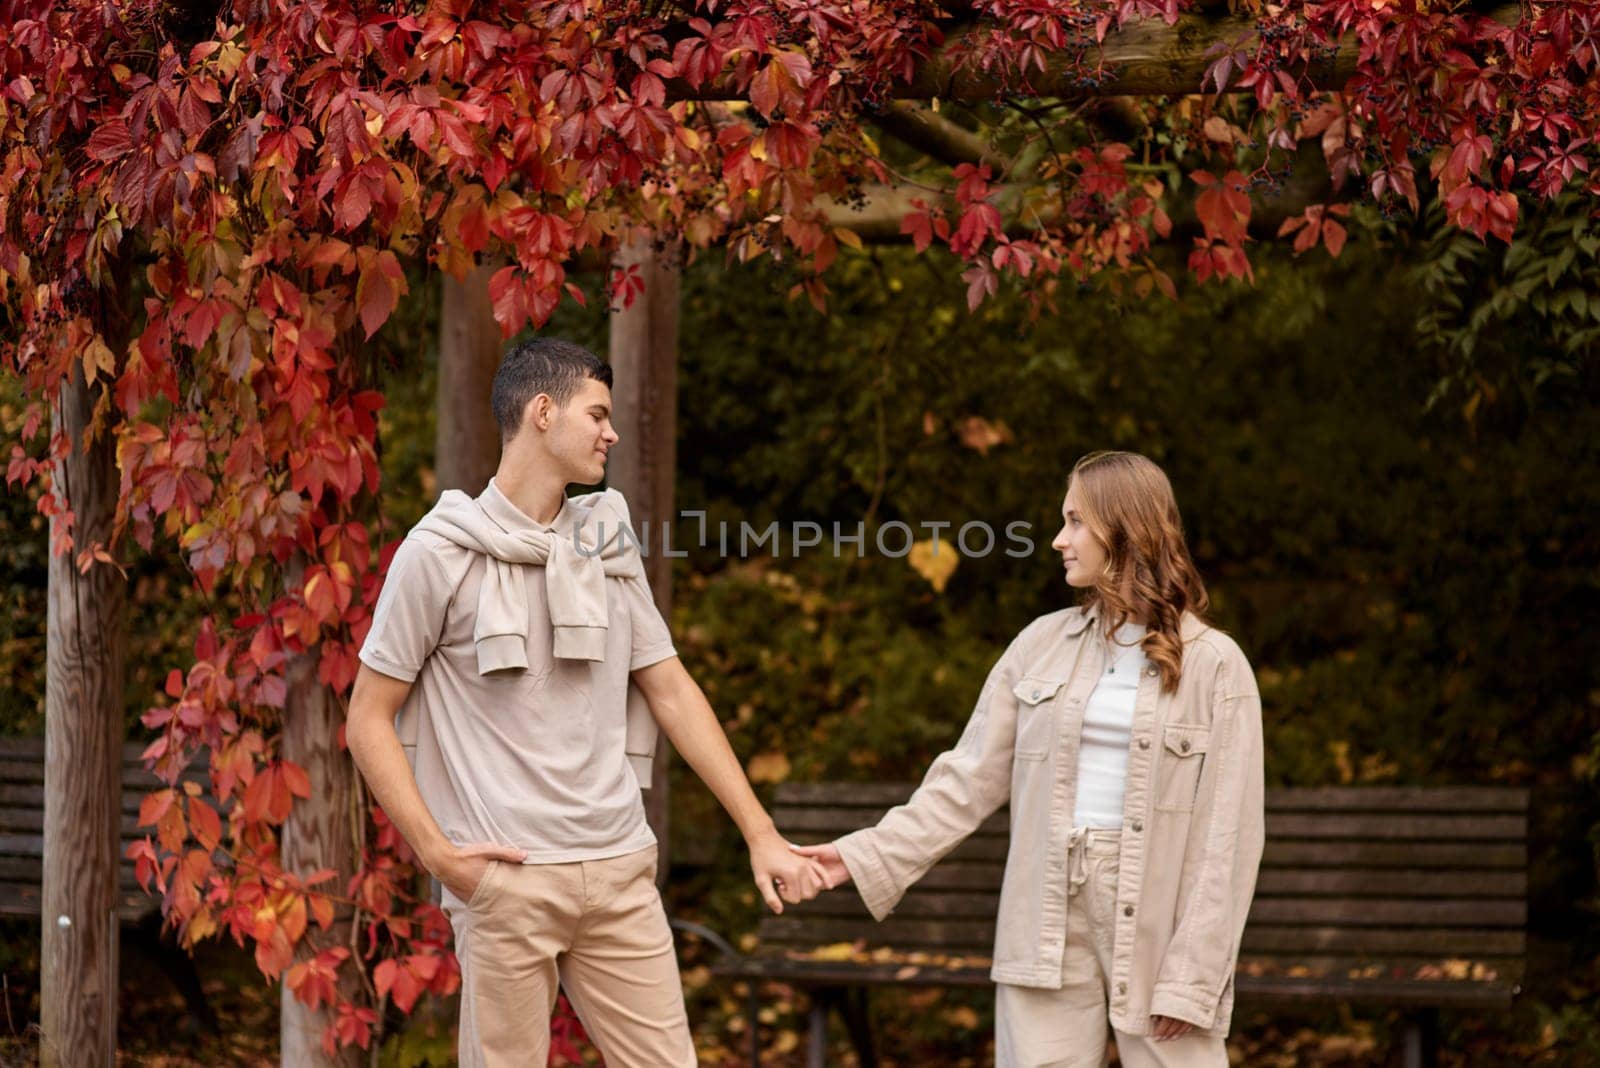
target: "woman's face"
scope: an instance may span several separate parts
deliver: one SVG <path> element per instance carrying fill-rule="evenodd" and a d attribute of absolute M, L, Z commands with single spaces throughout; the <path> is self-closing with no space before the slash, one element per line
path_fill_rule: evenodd
<path fill-rule="evenodd" d="M 1107 555 L 1103 546 L 1090 531 L 1088 523 L 1083 519 L 1076 495 L 1076 487 L 1073 483 L 1068 489 L 1063 505 L 1064 526 L 1052 542 L 1052 547 L 1062 554 L 1068 584 L 1078 589 L 1092 586 L 1105 568 Z"/>

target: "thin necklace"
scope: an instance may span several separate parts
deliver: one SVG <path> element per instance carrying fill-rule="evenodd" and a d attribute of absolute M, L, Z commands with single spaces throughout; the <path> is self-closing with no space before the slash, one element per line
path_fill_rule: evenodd
<path fill-rule="evenodd" d="M 1138 655 L 1142 650 L 1142 643 L 1135 643 L 1130 646 L 1124 646 L 1114 641 L 1113 637 L 1106 637 L 1106 650 L 1109 663 L 1106 674 L 1115 674 L 1118 666 L 1125 661 Z"/>

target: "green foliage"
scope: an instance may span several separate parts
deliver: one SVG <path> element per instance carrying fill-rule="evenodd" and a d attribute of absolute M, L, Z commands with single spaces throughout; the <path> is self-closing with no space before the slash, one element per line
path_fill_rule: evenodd
<path fill-rule="evenodd" d="M 1509 392 L 1516 404 L 1534 406 L 1541 386 L 1565 390 L 1580 385 L 1600 338 L 1600 224 L 1583 198 L 1571 193 L 1537 209 L 1526 221 L 1514 244 L 1484 243 L 1445 226 L 1437 206 L 1426 219 L 1428 237 L 1414 279 L 1427 298 L 1417 317 L 1417 339 L 1423 350 L 1442 359 L 1444 374 L 1431 400 L 1456 400 L 1470 421 L 1481 403 Z"/>

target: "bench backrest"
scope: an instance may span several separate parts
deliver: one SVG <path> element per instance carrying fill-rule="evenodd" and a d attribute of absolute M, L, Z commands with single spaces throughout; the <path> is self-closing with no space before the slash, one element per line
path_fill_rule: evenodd
<path fill-rule="evenodd" d="M 1241 953 L 1241 984 L 1248 977 L 1303 978 L 1325 989 L 1332 981 L 1464 979 L 1506 983 L 1519 976 L 1525 947 L 1528 792 L 1510 788 L 1339 787 L 1267 791 L 1266 850 Z M 882 952 L 987 958 L 992 950 L 998 894 L 1008 844 L 1007 811 L 1003 809 L 917 883 L 887 922 L 873 923 L 855 893 L 831 893 L 761 923 L 763 950 L 781 952 L 860 942 L 852 956 Z M 910 796 L 909 784 L 784 784 L 777 789 L 774 814 L 779 831 L 798 843 L 825 841 L 876 822 L 887 809 Z"/>
<path fill-rule="evenodd" d="M 43 864 L 44 788 L 45 759 L 43 738 L 0 738 L 0 915 L 39 915 Z M 126 846 L 154 831 L 138 827 L 139 807 L 145 795 L 163 785 L 157 777 L 145 769 L 141 757 L 144 745 L 130 742 L 122 751 L 122 778 L 119 803 L 120 821 L 118 908 L 124 919 L 130 920 L 159 907 L 159 898 L 147 895 L 137 883 L 132 862 L 125 858 Z M 209 782 L 197 768 L 183 777 L 200 783 L 209 795 Z"/>

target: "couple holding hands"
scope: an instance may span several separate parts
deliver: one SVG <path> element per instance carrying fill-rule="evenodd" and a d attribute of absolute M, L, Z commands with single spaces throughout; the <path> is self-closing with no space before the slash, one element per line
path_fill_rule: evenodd
<path fill-rule="evenodd" d="M 574 344 L 542 338 L 513 347 L 496 373 L 492 402 L 504 446 L 496 475 L 478 498 L 448 491 L 395 551 L 364 647 L 346 726 L 349 749 L 377 800 L 442 888 L 463 978 L 458 1052 L 463 1066 L 545 1065 L 551 1011 L 562 988 L 609 1066 L 669 1068 L 696 1063 L 671 933 L 656 885 L 656 844 L 640 802 L 659 730 L 714 793 L 746 839 L 756 885 L 773 911 L 850 882 L 877 919 L 891 913 L 904 891 L 1002 805 L 1010 803 L 1011 842 L 995 929 L 996 1064 L 1004 1068 L 1103 1065 L 1111 1032 L 1127 1068 L 1225 1068 L 1235 960 L 1263 846 L 1261 705 L 1251 668 L 1234 641 L 1204 621 L 1208 595 L 1190 559 L 1170 483 L 1155 463 L 1133 453 L 1092 453 L 1071 469 L 1055 547 L 1082 602 L 1029 623 L 994 665 L 958 744 L 935 760 L 915 794 L 874 826 L 819 847 L 785 843 L 753 792 L 704 694 L 682 665 L 648 588 L 636 541 L 600 535 L 627 525 L 627 505 L 615 490 L 568 499 L 567 485 L 600 483 L 612 444 L 610 368 Z"/>

